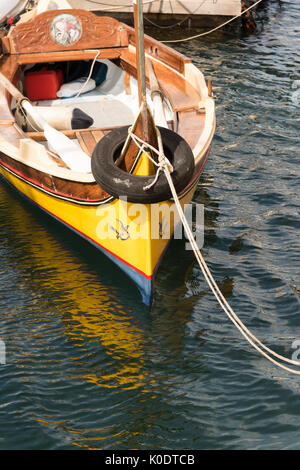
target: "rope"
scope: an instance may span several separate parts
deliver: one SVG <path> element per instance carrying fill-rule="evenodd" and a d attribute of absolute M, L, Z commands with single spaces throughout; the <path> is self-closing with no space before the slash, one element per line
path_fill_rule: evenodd
<path fill-rule="evenodd" d="M 131 127 L 129 130 L 129 135 L 137 145 L 155 165 L 158 169 L 154 181 L 143 189 L 146 190 L 153 186 L 157 180 L 160 172 L 163 171 L 167 179 L 174 201 L 187 236 L 193 249 L 194 253 L 205 279 L 220 305 L 228 317 L 245 338 L 258 352 L 272 363 L 283 369 L 296 375 L 300 375 L 300 371 L 295 370 L 282 364 L 272 357 L 273 356 L 282 361 L 296 366 L 300 366 L 300 362 L 289 359 L 275 352 L 266 346 L 252 333 L 248 329 L 229 305 L 216 283 L 197 245 L 185 216 L 181 206 L 172 180 L 171 173 L 173 170 L 172 166 L 164 153 L 162 141 L 160 133 L 158 129 L 156 129 L 158 141 L 158 150 L 132 133 Z M 144 150 L 145 146 L 149 148 L 158 155 L 158 163 Z"/>
<path fill-rule="evenodd" d="M 164 43 L 179 42 L 183 42 L 187 41 L 203 36 L 207 35 L 219 29 L 240 17 L 260 3 L 263 0 L 258 0 L 257 2 L 242 12 L 238 15 L 234 17 L 213 29 L 204 33 L 189 37 L 185 39 L 171 40 L 166 40 L 160 42 Z M 164 26 L 159 25 L 151 20 L 145 16 L 144 19 L 149 23 L 155 27 L 161 29 L 171 29 L 182 24 L 190 18 L 190 15 L 194 15 L 197 11 L 207 0 L 203 0 L 201 4 L 197 6 L 195 10 L 187 15 L 184 19 L 172 25 Z M 110 4 L 99 1 L 93 0 L 87 0 L 88 2 L 100 5 L 108 6 L 108 8 L 101 8 L 101 11 L 111 11 L 134 6 L 133 3 L 130 3 L 117 6 L 114 6 Z M 151 4 L 158 0 L 149 0 L 147 1 L 143 1 L 143 5 Z"/>
<path fill-rule="evenodd" d="M 206 32 L 201 33 L 187 38 L 174 40 L 162 40 L 161 43 L 185 42 L 201 37 L 208 35 L 220 29 L 226 25 L 234 21 L 239 18 L 263 1 L 259 0 L 254 3 L 254 4 L 243 11 L 239 14 L 218 26 Z M 153 22 L 145 16 L 145 20 L 154 26 L 161 29 L 170 29 L 180 25 L 187 20 L 191 16 L 190 15 L 179 22 L 169 26 L 161 26 Z M 131 3 L 118 6 L 110 6 L 107 8 L 102 8 L 101 11 L 109 11 L 121 9 L 127 7 L 131 7 L 134 5 Z M 87 0 L 88 2 L 100 5 L 104 5 L 108 6 L 109 4 L 102 2 L 94 0 Z M 143 6 L 144 5 L 153 3 L 158 0 L 150 0 L 143 2 Z M 196 10 L 190 14 L 195 14 L 195 12 L 199 9 L 199 5 Z M 203 0 L 202 5 L 206 0 Z"/>
<path fill-rule="evenodd" d="M 88 2 L 100 5 L 105 5 L 110 7 L 108 8 L 101 8 L 101 11 L 109 11 L 116 10 L 128 7 L 133 7 L 133 3 L 132 2 L 130 3 L 117 6 L 114 6 L 108 3 L 101 2 L 94 0 L 87 0 Z M 143 5 L 150 4 L 155 2 L 158 0 L 149 0 L 143 2 Z"/>
<path fill-rule="evenodd" d="M 96 53 L 90 68 L 90 71 L 85 81 L 82 85 L 77 93 L 71 100 L 68 104 L 68 106 L 72 104 L 74 101 L 74 100 L 78 98 L 83 91 L 91 77 L 97 59 L 100 54 L 100 51 L 98 50 L 94 50 Z"/>
<path fill-rule="evenodd" d="M 210 34 L 215 31 L 219 29 L 232 22 L 246 13 L 263 1 L 259 0 L 254 3 L 254 4 L 243 11 L 238 15 L 225 22 L 218 26 L 206 32 L 195 35 L 184 39 L 172 40 L 168 40 L 160 41 L 164 43 L 180 42 L 184 42 L 204 36 Z"/>
<path fill-rule="evenodd" d="M 203 0 L 201 4 L 197 6 L 195 10 L 192 12 L 188 13 L 186 17 L 180 21 L 171 25 L 165 26 L 163 26 L 159 25 L 151 20 L 145 16 L 145 21 L 146 21 L 155 27 L 161 29 L 170 29 L 181 25 L 191 17 L 191 15 L 194 15 L 199 9 L 207 0 Z"/>
<path fill-rule="evenodd" d="M 171 25 L 167 25 L 163 26 L 159 25 L 151 20 L 145 16 L 144 19 L 147 22 L 153 26 L 159 29 L 171 29 L 173 28 L 181 25 L 190 18 L 190 15 L 187 15 L 183 20 L 179 21 L 178 22 Z"/>

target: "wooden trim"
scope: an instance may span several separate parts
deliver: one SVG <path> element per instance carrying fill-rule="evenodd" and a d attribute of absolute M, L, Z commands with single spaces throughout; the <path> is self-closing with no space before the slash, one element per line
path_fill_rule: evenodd
<path fill-rule="evenodd" d="M 54 196 L 59 197 L 77 202 L 84 203 L 99 202 L 110 197 L 96 182 L 80 182 L 64 179 L 36 169 L 5 154 L 0 151 L 0 163 L 10 171 L 14 173 L 18 177 L 35 186 L 43 191 L 49 192 Z"/>
<path fill-rule="evenodd" d="M 132 94 L 131 93 L 130 79 L 130 75 L 129 73 L 125 71 L 124 74 L 124 83 L 125 93 L 128 95 Z"/>
<path fill-rule="evenodd" d="M 188 58 L 182 54 L 160 42 L 151 37 L 147 35 L 144 35 L 145 53 L 151 56 L 160 60 L 179 72 L 183 74 L 185 68 L 185 64 L 191 63 L 191 59 Z M 135 39 L 135 33 L 134 29 L 126 25 L 127 32 L 128 36 L 128 44 L 134 46 L 134 48 L 136 44 Z"/>
<path fill-rule="evenodd" d="M 44 12 L 36 16 L 33 20 L 16 25 L 11 31 L 8 37 L 10 44 L 10 51 L 12 54 L 25 53 L 36 53 L 87 49 L 117 47 L 126 45 L 126 40 L 125 33 L 120 31 L 124 30 L 122 23 L 115 19 L 110 17 L 99 17 L 90 12 L 79 9 L 71 10 L 52 10 Z M 80 25 L 81 35 L 78 40 L 69 45 L 67 44 L 62 45 L 55 41 L 51 35 L 51 25 L 53 20 L 58 16 L 64 14 L 72 15 L 77 19 Z"/>
<path fill-rule="evenodd" d="M 76 134 L 78 133 L 85 132 L 93 132 L 96 136 L 98 131 L 104 134 L 110 131 L 119 127 L 120 126 L 110 126 L 112 127 L 97 128 L 81 129 L 77 129 L 61 131 L 59 131 L 70 138 L 76 138 Z M 27 131 L 26 136 L 33 139 L 37 141 L 42 141 L 46 140 L 44 133 L 45 132 L 28 132 Z"/>
<path fill-rule="evenodd" d="M 60 61 L 66 61 L 87 60 L 94 59 L 97 52 L 96 48 L 91 50 L 74 51 L 64 52 L 51 52 L 40 54 L 41 53 L 36 53 L 20 54 L 17 56 L 18 64 L 21 65 L 36 63 L 44 63 Z M 100 53 L 98 57 L 99 60 L 104 59 L 115 59 L 119 58 L 122 52 L 123 48 L 109 48 L 105 49 L 99 49 Z"/>
<path fill-rule="evenodd" d="M 94 149 L 97 143 L 97 142 L 91 130 L 86 130 L 88 131 L 76 132 L 76 136 L 79 143 L 82 149 L 85 153 L 91 157 Z"/>
<path fill-rule="evenodd" d="M 2 49 L 3 53 L 5 54 L 9 54 L 10 52 L 10 42 L 8 37 L 3 37 L 2 39 L 1 37 Z"/>
<path fill-rule="evenodd" d="M 158 60 L 153 60 L 152 63 L 154 71 L 157 77 L 161 89 L 164 94 L 169 100 L 172 106 L 173 110 L 177 112 L 188 109 L 197 109 L 201 100 L 201 94 L 186 80 L 184 76 L 169 66 Z M 123 50 L 120 59 L 120 64 L 121 68 L 136 78 L 137 76 L 134 47 Z M 147 64 L 146 65 L 146 77 L 149 88 L 149 74 Z"/>
<path fill-rule="evenodd" d="M 14 124 L 15 122 L 15 120 L 14 119 L 8 120 L 10 119 L 2 120 L 4 119 L 0 119 L 0 126 L 10 126 Z"/>

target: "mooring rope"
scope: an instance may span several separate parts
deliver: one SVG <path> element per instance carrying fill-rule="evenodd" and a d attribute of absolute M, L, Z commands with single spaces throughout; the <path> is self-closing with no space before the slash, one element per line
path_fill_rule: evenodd
<path fill-rule="evenodd" d="M 92 0 L 86 0 L 89 2 L 95 4 L 109 6 L 108 8 L 101 8 L 101 11 L 109 11 L 116 10 L 129 7 L 133 7 L 133 3 L 132 2 L 130 3 L 119 5 L 118 6 L 109 4 L 110 3 L 105 3 L 100 1 Z M 143 5 L 145 5 L 153 3 L 157 1 L 158 0 L 149 0 L 147 1 L 143 1 Z"/>
<path fill-rule="evenodd" d="M 66 105 L 69 106 L 74 103 L 75 100 L 80 96 L 87 85 L 92 75 L 93 71 L 96 61 L 101 53 L 101 51 L 99 50 L 92 50 L 91 48 L 90 52 L 94 51 L 96 54 L 92 62 L 89 73 L 84 82 L 81 86 L 76 95 L 70 99 L 72 100 Z"/>
<path fill-rule="evenodd" d="M 179 21 L 170 25 L 165 25 L 163 26 L 156 23 L 151 20 L 146 16 L 144 17 L 145 21 L 149 23 L 153 26 L 159 29 L 171 29 L 173 28 L 181 25 L 186 21 L 191 18 L 191 16 L 195 15 L 198 10 L 202 7 L 207 0 L 202 0 L 202 3 L 197 6 L 194 11 L 187 13 L 186 12 L 186 17 Z"/>
<path fill-rule="evenodd" d="M 234 17 L 218 26 L 206 32 L 183 39 L 171 40 L 163 40 L 160 42 L 164 43 L 179 42 L 183 42 L 187 41 L 210 34 L 215 31 L 219 29 L 232 22 L 246 13 L 252 9 L 263 0 L 258 0 L 258 1 Z M 199 7 L 207 1 L 203 0 L 202 4 L 197 6 L 195 11 L 187 14 L 186 18 L 172 25 L 166 26 L 161 26 L 153 22 L 149 18 L 145 17 L 146 22 L 147 21 L 155 27 L 162 29 L 170 29 L 177 26 L 181 25 L 183 23 L 194 14 L 195 14 Z M 89 2 L 95 4 L 108 6 L 108 8 L 101 8 L 101 11 L 109 11 L 118 10 L 123 8 L 132 7 L 134 3 L 129 3 L 117 6 L 106 3 L 101 1 L 93 0 L 86 0 Z M 143 1 L 143 5 L 151 4 L 152 3 L 157 2 L 157 0 L 149 0 L 147 1 Z"/>
<path fill-rule="evenodd" d="M 177 209 L 186 234 L 193 249 L 194 253 L 205 279 L 218 302 L 228 317 L 249 343 L 262 355 L 271 362 L 281 368 L 296 375 L 300 375 L 300 371 L 293 369 L 282 364 L 272 357 L 273 356 L 282 361 L 300 367 L 300 362 L 292 360 L 277 353 L 266 346 L 252 333 L 248 329 L 233 310 L 220 290 L 209 269 L 198 247 L 183 211 L 170 174 L 173 170 L 172 166 L 164 153 L 162 139 L 159 131 L 157 128 L 158 150 L 157 149 L 141 139 L 133 133 L 131 128 L 128 129 L 129 135 L 139 148 L 154 164 L 157 168 L 157 172 L 154 181 L 143 190 L 145 190 L 154 185 L 158 178 L 160 172 L 163 171 L 166 177 Z M 147 147 L 158 155 L 158 163 L 153 159 L 145 149 Z"/>

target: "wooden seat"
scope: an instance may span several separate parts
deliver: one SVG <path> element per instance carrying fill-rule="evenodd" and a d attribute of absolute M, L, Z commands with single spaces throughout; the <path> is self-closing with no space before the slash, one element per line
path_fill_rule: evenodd
<path fill-rule="evenodd" d="M 75 135 L 76 135 L 78 142 L 79 142 L 82 149 L 87 155 L 91 156 L 96 145 L 102 138 L 104 135 L 108 133 L 111 129 L 106 130 L 96 129 L 86 129 L 88 130 L 84 130 L 76 131 Z"/>
<path fill-rule="evenodd" d="M 197 109 L 201 100 L 201 97 L 198 91 L 189 83 L 184 78 L 184 77 L 174 73 L 170 68 L 165 66 L 157 61 L 153 60 L 152 64 L 161 89 L 164 94 L 169 100 L 172 106 L 173 110 L 177 112 L 189 110 Z M 137 74 L 135 66 L 135 53 L 127 49 L 121 52 L 121 66 L 125 71 L 129 71 L 135 78 Z M 148 68 L 146 63 L 146 72 L 148 78 Z"/>
<path fill-rule="evenodd" d="M 93 128 L 85 129 L 60 131 L 65 135 L 72 139 L 77 139 L 82 149 L 87 155 L 91 156 L 96 145 L 102 138 L 105 135 L 116 127 L 112 127 L 108 128 Z M 26 135 L 36 141 L 42 141 L 46 140 L 44 132 L 27 132 Z"/>

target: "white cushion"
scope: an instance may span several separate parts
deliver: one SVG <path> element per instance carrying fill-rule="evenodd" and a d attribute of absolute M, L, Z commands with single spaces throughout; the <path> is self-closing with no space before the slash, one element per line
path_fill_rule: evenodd
<path fill-rule="evenodd" d="M 80 78 L 71 82 L 63 84 L 57 92 L 57 97 L 62 98 L 69 98 L 77 95 L 83 85 L 86 81 L 86 78 Z M 87 83 L 84 87 L 82 91 L 82 93 L 86 93 L 96 88 L 96 84 L 95 80 L 91 79 L 89 79 Z"/>
<path fill-rule="evenodd" d="M 58 130 L 67 130 L 90 127 L 93 123 L 93 119 L 83 111 L 77 108 L 65 106 L 34 106 L 33 109 L 51 126 Z M 18 125 L 26 132 L 41 131 L 43 130 L 39 124 L 35 120 L 32 116 L 24 114 L 18 106 L 15 114 L 15 118 Z"/>

